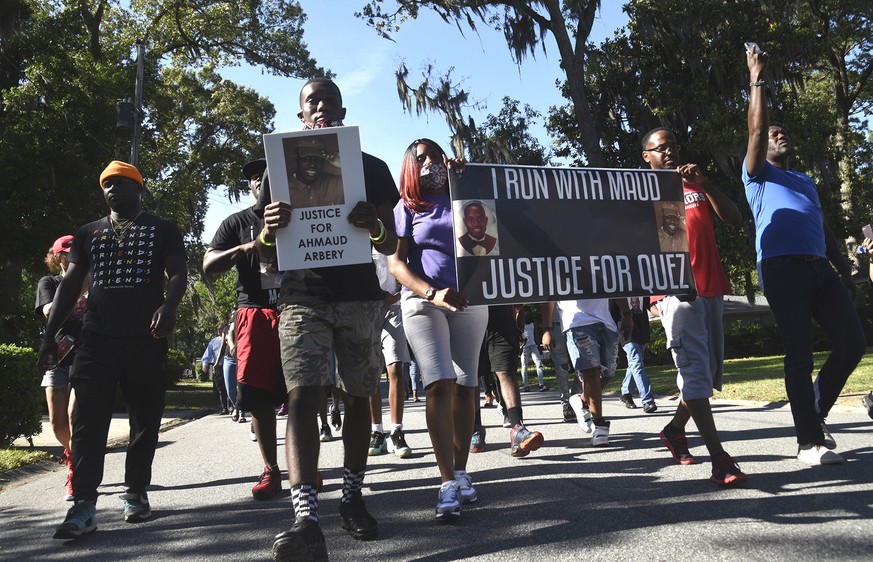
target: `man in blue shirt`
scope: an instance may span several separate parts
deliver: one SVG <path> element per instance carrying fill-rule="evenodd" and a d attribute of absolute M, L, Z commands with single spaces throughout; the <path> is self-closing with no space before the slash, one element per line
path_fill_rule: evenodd
<path fill-rule="evenodd" d="M 865 352 L 866 344 L 860 320 L 852 302 L 857 290 L 852 279 L 851 268 L 833 234 L 825 222 L 815 184 L 810 177 L 791 168 L 788 163 L 793 150 L 789 134 L 781 125 L 770 125 L 765 95 L 766 82 L 763 78 L 768 58 L 767 53 L 747 51 L 747 62 L 750 73 L 750 104 L 748 114 L 748 148 L 742 172 L 747 198 L 755 219 L 759 279 L 777 323 L 783 341 L 785 382 L 799 445 L 797 459 L 810 465 L 842 463 L 842 457 L 834 452 L 836 442 L 827 430 L 825 419 L 847 380 Z M 815 319 L 830 339 L 832 350 L 813 383 L 813 329 L 811 319 Z M 831 264 L 840 272 L 838 276 Z"/>
<path fill-rule="evenodd" d="M 209 376 L 213 383 L 213 391 L 217 398 L 221 409 L 219 413 L 221 415 L 229 414 L 227 396 L 227 391 L 223 376 L 223 358 L 221 352 L 221 344 L 226 329 L 224 325 L 221 325 L 218 330 L 218 335 L 211 340 L 207 346 L 201 359 L 203 373 Z"/>

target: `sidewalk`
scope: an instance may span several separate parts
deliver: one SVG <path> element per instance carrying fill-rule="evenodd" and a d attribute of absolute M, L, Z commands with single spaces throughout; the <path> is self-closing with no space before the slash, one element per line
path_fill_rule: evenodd
<path fill-rule="evenodd" d="M 573 560 L 856 560 L 869 559 L 873 532 L 873 423 L 861 407 L 836 407 L 828 423 L 847 462 L 843 465 L 808 468 L 797 462 L 790 412 L 786 406 L 714 401 L 715 418 L 726 447 L 750 478 L 744 488 L 723 490 L 709 483 L 709 457 L 697 434 L 689 430 L 690 445 L 701 465 L 676 466 L 657 436 L 675 410 L 676 402 L 663 398 L 655 415 L 624 408 L 615 394 L 605 399 L 605 413 L 612 423 L 609 447 L 595 449 L 577 425 L 562 422 L 556 392 L 522 393 L 527 425 L 544 433 L 545 447 L 523 459 L 510 458 L 508 433 L 494 408 L 482 412 L 488 431 L 486 452 L 471 456 L 468 467 L 481 498 L 453 525 L 438 524 L 433 517 L 439 479 L 425 427 L 424 403 L 406 402 L 405 427 L 413 458 L 371 457 L 365 487 L 367 506 L 380 523 L 380 538 L 370 542 L 355 541 L 342 530 L 337 512 L 341 485 L 342 445 L 339 439 L 321 445 L 320 467 L 327 481 L 318 506 L 331 560 L 492 560 L 496 561 Z M 68 543 L 50 538 L 69 504 L 62 499 L 63 468 L 31 476 L 1 491 L 0 560 L 268 560 L 273 535 L 290 527 L 292 509 L 287 494 L 265 503 L 252 500 L 249 490 L 262 470 L 256 445 L 249 440 L 249 424 L 233 424 L 227 416 L 209 415 L 161 433 L 150 494 L 155 518 L 137 525 L 123 523 L 119 495 L 123 490 L 123 448 L 108 453 L 96 534 Z M 283 453 L 284 419 L 280 419 L 280 465 L 285 468 Z"/>

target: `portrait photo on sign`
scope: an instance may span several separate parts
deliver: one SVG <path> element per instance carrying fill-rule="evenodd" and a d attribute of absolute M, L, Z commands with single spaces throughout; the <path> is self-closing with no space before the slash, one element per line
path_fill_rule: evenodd
<path fill-rule="evenodd" d="M 344 195 L 341 163 L 337 135 L 326 134 L 317 136 L 284 138 L 282 142 L 291 206 L 296 209 L 344 204 Z"/>
<path fill-rule="evenodd" d="M 684 203 L 679 201 L 664 201 L 657 202 L 653 205 L 657 223 L 660 248 L 661 252 L 688 252 L 688 245 L 684 212 Z"/>
<path fill-rule="evenodd" d="M 499 256 L 499 246 L 497 224 L 493 200 L 458 200 L 453 202 L 454 226 L 456 241 L 456 255 L 460 257 L 483 256 Z"/>

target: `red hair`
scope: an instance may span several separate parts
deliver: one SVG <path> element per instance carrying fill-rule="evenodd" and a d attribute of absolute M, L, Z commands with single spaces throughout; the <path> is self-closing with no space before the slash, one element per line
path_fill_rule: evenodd
<path fill-rule="evenodd" d="M 416 213 L 424 212 L 434 204 L 423 200 L 420 182 L 420 173 L 422 165 L 417 160 L 416 148 L 420 144 L 425 144 L 441 156 L 445 158 L 445 152 L 437 143 L 429 139 L 424 138 L 413 141 L 406 150 L 403 157 L 400 174 L 400 185 L 399 190 L 400 196 L 407 208 Z"/>

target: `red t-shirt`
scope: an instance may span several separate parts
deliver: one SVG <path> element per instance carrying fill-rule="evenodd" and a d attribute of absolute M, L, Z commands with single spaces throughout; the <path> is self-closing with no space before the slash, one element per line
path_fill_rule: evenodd
<path fill-rule="evenodd" d="M 683 181 L 686 222 L 686 226 L 692 270 L 697 288 L 698 295 L 706 297 L 726 295 L 730 293 L 730 284 L 721 263 L 719 252 L 716 244 L 711 205 L 705 193 L 699 186 Z M 663 295 L 651 297 L 651 305 L 662 299 Z"/>
<path fill-rule="evenodd" d="M 704 191 L 696 185 L 684 181 L 684 193 L 686 225 L 692 269 L 697 288 L 698 295 L 706 297 L 726 295 L 730 293 L 730 284 L 722 265 L 716 242 L 712 214 L 712 207 Z"/>

